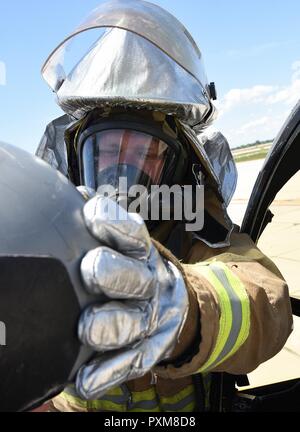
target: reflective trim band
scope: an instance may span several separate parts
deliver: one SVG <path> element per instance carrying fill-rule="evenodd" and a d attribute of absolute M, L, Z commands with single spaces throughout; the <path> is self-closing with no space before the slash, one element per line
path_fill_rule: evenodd
<path fill-rule="evenodd" d="M 77 394 L 74 386 L 68 387 L 59 397 L 75 407 L 79 407 L 87 409 L 88 411 L 109 412 L 113 411 L 124 412 L 192 412 L 195 408 L 195 397 L 194 386 L 190 385 L 171 397 L 161 397 L 157 400 L 155 389 L 153 388 L 140 392 L 131 392 L 131 402 L 128 402 L 126 395 L 124 395 L 124 390 L 120 387 L 111 390 L 99 400 L 88 401 L 84 401 L 79 398 Z"/>
<path fill-rule="evenodd" d="M 125 412 L 126 410 L 127 398 L 123 391 L 121 387 L 117 387 L 108 391 L 104 397 L 98 400 L 85 401 L 81 399 L 78 395 L 76 391 L 75 386 L 68 386 L 60 396 L 66 401 L 73 405 L 77 405 L 78 407 L 85 408 L 88 410 L 99 411 L 112 411 Z"/>
<path fill-rule="evenodd" d="M 194 412 L 195 410 L 196 404 L 194 400 L 192 403 L 191 401 L 191 403 L 187 405 L 182 409 L 177 410 L 176 412 Z"/>
<path fill-rule="evenodd" d="M 126 412 L 127 410 L 126 404 L 123 403 L 121 404 L 106 400 L 96 400 L 92 401 L 88 401 L 88 408 L 89 412 L 91 410 L 100 412 L 105 411 L 111 411 Z"/>
<path fill-rule="evenodd" d="M 169 397 L 160 397 L 160 404 L 163 412 L 177 412 L 184 411 L 189 405 L 189 408 L 192 403 L 194 409 L 195 405 L 195 394 L 193 385 L 189 385 L 189 386 L 185 388 L 173 396 Z"/>
<path fill-rule="evenodd" d="M 194 393 L 192 393 L 176 403 L 176 404 L 167 403 L 166 401 L 162 402 L 161 400 L 161 405 L 163 412 L 177 412 L 184 411 L 188 404 L 188 406 L 194 402 L 195 404 L 195 397 Z M 194 408 L 194 403 L 193 406 Z"/>
<path fill-rule="evenodd" d="M 221 311 L 220 325 L 218 337 L 213 351 L 210 357 L 198 372 L 206 372 L 213 369 L 230 357 L 235 354 L 238 349 L 243 345 L 249 335 L 250 327 L 250 302 L 246 291 L 240 279 L 222 262 L 213 262 L 213 263 L 200 266 L 202 275 L 211 283 L 217 294 Z"/>
<path fill-rule="evenodd" d="M 224 282 L 226 279 L 227 285 L 232 289 L 233 299 L 236 294 L 236 301 L 241 309 L 241 325 L 239 331 L 236 325 L 237 333 L 236 331 L 237 336 L 233 347 L 226 356 L 222 358 L 222 362 L 236 353 L 240 347 L 244 344 L 247 339 L 249 335 L 250 329 L 250 323 L 251 319 L 250 310 L 250 301 L 246 290 L 241 280 L 223 263 L 219 263 L 219 266 L 222 267 L 222 271 L 219 267 L 219 274 L 225 277 Z M 212 266 L 214 267 L 214 263 Z"/>
<path fill-rule="evenodd" d="M 94 407 L 94 405 L 101 401 L 107 402 L 111 402 L 117 404 L 126 404 L 127 400 L 127 395 L 124 395 L 124 392 L 123 392 L 121 387 L 117 387 L 107 392 L 101 399 L 93 401 L 87 401 L 85 402 L 89 408 L 92 403 Z M 74 400 L 81 400 L 78 395 L 76 391 L 75 386 L 69 386 L 64 390 L 63 395 L 67 395 L 73 397 Z"/>
<path fill-rule="evenodd" d="M 100 400 L 85 401 L 81 400 L 76 392 L 75 386 L 69 386 L 60 396 L 66 401 L 71 404 L 88 410 L 97 411 L 139 412 L 161 412 L 154 389 L 152 388 L 142 392 L 125 392 L 121 386 L 108 391 Z M 133 397 L 130 403 L 129 401 L 129 396 Z"/>
<path fill-rule="evenodd" d="M 164 402 L 171 404 L 175 404 L 179 402 L 186 397 L 192 394 L 194 394 L 194 387 L 193 385 L 189 385 L 174 395 L 173 396 L 165 397 L 167 396 L 163 397 L 161 395 L 160 399 L 163 403 Z"/>
<path fill-rule="evenodd" d="M 132 402 L 132 408 L 135 409 L 141 409 L 146 411 L 151 410 L 153 410 L 159 407 L 158 403 L 155 399 L 153 400 L 145 400 L 138 402 Z"/>
<path fill-rule="evenodd" d="M 154 387 L 150 387 L 150 388 L 144 391 L 138 392 L 130 392 L 131 400 L 127 405 L 128 411 L 131 412 L 159 412 L 160 410 L 159 404 L 157 399 L 156 394 Z"/>
<path fill-rule="evenodd" d="M 78 407 L 82 408 L 87 409 L 87 401 L 85 401 L 70 395 L 65 392 L 64 392 L 55 398 L 56 400 L 61 398 L 72 405 L 78 406 Z"/>
<path fill-rule="evenodd" d="M 87 409 L 89 412 L 90 410 L 97 411 L 112 411 L 125 412 L 127 411 L 126 406 L 126 404 L 106 400 L 102 400 L 84 401 L 77 397 L 72 396 L 64 392 L 62 394 L 58 396 L 62 398 L 67 402 L 74 406 L 78 406 L 78 407 Z"/>
<path fill-rule="evenodd" d="M 152 387 L 148 389 L 143 391 L 137 392 L 131 392 L 132 400 L 132 401 L 134 404 L 145 401 L 152 401 L 156 399 L 156 393 L 154 388 Z"/>

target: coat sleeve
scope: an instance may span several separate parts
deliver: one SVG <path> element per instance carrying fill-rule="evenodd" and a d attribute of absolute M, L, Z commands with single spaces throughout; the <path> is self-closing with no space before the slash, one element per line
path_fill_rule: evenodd
<path fill-rule="evenodd" d="M 231 248 L 219 250 L 212 256 L 207 255 L 204 261 L 195 262 L 200 245 L 195 245 L 191 255 L 193 264 L 180 264 L 175 258 L 171 258 L 181 270 L 185 278 L 190 300 L 190 307 L 188 316 L 176 349 L 169 364 L 156 367 L 155 372 L 160 376 L 174 379 L 196 373 L 225 372 L 232 374 L 247 374 L 278 353 L 283 347 L 293 328 L 293 321 L 288 288 L 286 283 L 276 266 L 259 250 L 248 236 L 243 234 L 235 234 Z M 172 360 L 186 352 L 188 347 L 193 347 L 193 356 L 188 358 L 179 366 Z M 162 253 L 170 259 L 170 253 L 161 249 Z M 199 338 L 196 331 L 201 333 Z"/>

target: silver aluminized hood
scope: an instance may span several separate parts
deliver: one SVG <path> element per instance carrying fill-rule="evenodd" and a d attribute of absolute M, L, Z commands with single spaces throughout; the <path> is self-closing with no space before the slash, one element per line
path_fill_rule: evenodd
<path fill-rule="evenodd" d="M 225 247 L 230 245 L 230 237 L 233 229 L 233 225 L 227 213 L 227 208 L 235 191 L 237 180 L 237 170 L 226 138 L 219 132 L 208 133 L 197 136 L 191 128 L 181 123 L 182 130 L 196 154 L 200 163 L 208 174 L 206 181 L 205 198 L 205 204 L 207 210 L 211 209 L 211 214 L 216 217 L 227 232 L 222 239 L 214 240 L 209 240 L 210 232 L 204 237 L 199 233 L 195 234 L 195 238 L 203 241 L 211 247 L 216 248 Z M 78 124 L 78 120 L 73 120 L 69 115 L 65 115 L 54 120 L 48 125 L 37 150 L 36 155 L 44 160 L 63 174 L 68 177 L 68 160 L 66 144 L 64 139 L 66 130 L 74 125 Z"/>
<path fill-rule="evenodd" d="M 155 110 L 173 115 L 199 132 L 214 118 L 215 108 L 211 101 L 210 90 L 202 61 L 202 55 L 192 37 L 181 23 L 173 16 L 158 6 L 141 0 L 112 0 L 102 4 L 68 37 L 53 51 L 42 68 L 42 75 L 51 88 L 56 92 L 58 103 L 66 113 L 80 119 L 87 112 L 95 108 L 119 106 Z M 89 31 L 93 36 L 81 58 L 74 63 L 68 64 L 67 56 L 71 51 L 70 43 Z"/>
<path fill-rule="evenodd" d="M 103 108 L 103 113 L 115 107 L 156 111 L 175 116 L 179 121 L 183 131 L 209 175 L 207 201 L 209 206 L 219 215 L 219 219 L 226 228 L 227 234 L 223 240 L 210 242 L 207 238 L 202 240 L 213 247 L 228 247 L 233 226 L 227 213 L 227 207 L 232 197 L 236 184 L 236 170 L 227 141 L 221 134 L 211 137 L 197 137 L 214 119 L 216 112 L 202 60 L 202 55 L 193 38 L 182 24 L 173 16 L 158 6 L 141 0 L 111 0 L 103 3 L 68 37 L 53 51 L 42 68 L 42 75 L 57 96 L 58 103 L 67 115 L 49 125 L 39 147 L 37 155 L 53 164 L 66 175 L 68 162 L 62 132 L 69 127 L 74 119 L 80 119 L 95 108 Z M 68 58 L 77 42 L 77 49 L 75 49 L 76 59 Z"/>
<path fill-rule="evenodd" d="M 226 208 L 228 207 L 236 190 L 238 178 L 238 173 L 235 161 L 234 159 L 228 142 L 224 135 L 220 131 L 214 130 L 207 130 L 197 136 L 197 140 L 199 143 L 198 147 L 203 148 L 211 164 L 211 168 L 210 171 L 213 172 L 219 186 L 219 190 Z"/>

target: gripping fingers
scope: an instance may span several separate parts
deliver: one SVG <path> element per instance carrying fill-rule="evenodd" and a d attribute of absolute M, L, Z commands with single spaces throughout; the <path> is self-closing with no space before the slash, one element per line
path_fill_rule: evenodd
<path fill-rule="evenodd" d="M 168 343 L 168 336 L 166 342 L 163 335 L 159 333 L 146 339 L 142 343 L 137 346 L 130 349 L 126 348 L 112 352 L 106 353 L 95 359 L 88 365 L 82 367 L 77 374 L 76 385 L 78 394 L 85 400 L 92 400 L 100 398 L 109 390 L 128 381 L 141 377 L 153 369 L 154 366 L 164 359 L 166 346 L 164 346 L 164 342 Z"/>
<path fill-rule="evenodd" d="M 76 385 L 77 392 L 82 399 L 87 400 L 92 400 L 101 398 L 109 390 L 129 380 L 143 376 L 143 370 L 139 371 L 133 366 L 142 362 L 142 352 L 138 349 L 133 349 L 131 350 L 120 350 L 113 353 L 108 353 L 95 360 L 88 365 L 81 368 L 77 374 Z"/>
<path fill-rule="evenodd" d="M 93 294 L 99 294 L 104 293 L 107 297 L 115 299 L 147 299 L 153 296 L 155 285 L 155 280 L 152 273 L 145 263 L 128 257 L 105 247 L 101 247 L 89 252 L 88 252 L 81 262 L 81 271 L 82 277 L 88 291 Z"/>
<path fill-rule="evenodd" d="M 104 352 L 122 348 L 140 340 L 147 336 L 147 331 L 149 323 L 151 309 L 148 302 L 132 302 L 110 302 L 104 305 L 98 306 L 94 305 L 86 309 L 80 318 L 78 331 L 81 342 L 99 352 Z"/>

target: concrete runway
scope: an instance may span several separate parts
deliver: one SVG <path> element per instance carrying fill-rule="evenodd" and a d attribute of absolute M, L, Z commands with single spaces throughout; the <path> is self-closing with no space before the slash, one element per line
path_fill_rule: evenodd
<path fill-rule="evenodd" d="M 300 298 L 300 180 L 300 172 L 298 172 L 284 187 L 277 195 L 271 207 L 274 217 L 272 223 L 267 226 L 258 244 L 259 248 L 274 261 L 285 278 L 289 286 L 291 296 Z M 262 365 L 255 371 L 249 375 L 250 385 L 255 387 L 300 377 L 300 318 L 294 316 L 294 330 L 283 350 L 275 357 Z M 239 177 L 237 189 L 229 209 L 229 213 L 234 223 L 241 224 L 254 183 L 263 164 L 263 160 L 239 163 L 238 166 Z"/>

